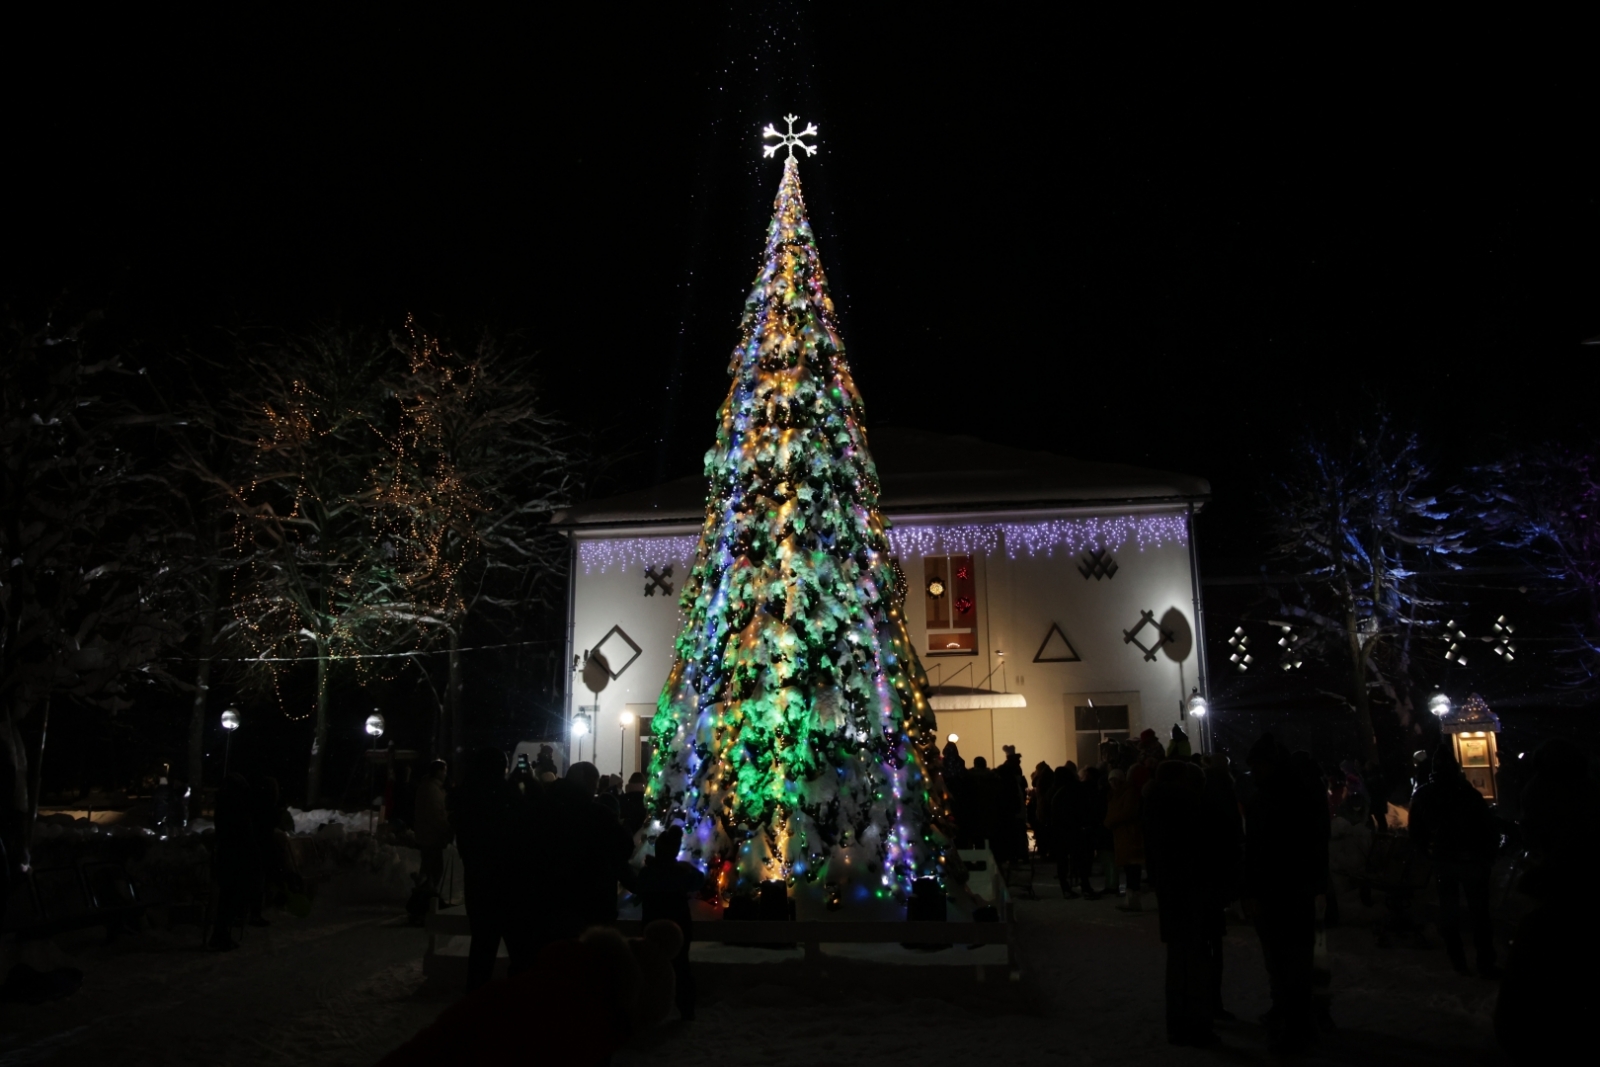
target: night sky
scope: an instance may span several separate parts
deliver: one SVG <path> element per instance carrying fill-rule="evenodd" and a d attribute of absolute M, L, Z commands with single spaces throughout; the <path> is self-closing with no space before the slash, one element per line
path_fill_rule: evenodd
<path fill-rule="evenodd" d="M 1564 60 L 1487 29 L 1116 26 L 925 10 L 898 24 L 807 5 L 771 5 L 750 13 L 599 10 L 509 21 L 426 20 L 375 7 L 230 24 L 161 15 L 13 27 L 4 100 L 8 150 L 4 293 L 15 315 L 54 299 L 107 312 L 106 332 L 155 353 L 218 326 L 332 319 L 397 326 L 409 310 L 443 334 L 469 338 L 479 326 L 522 331 L 540 351 L 552 406 L 629 458 L 604 492 L 696 470 L 726 386 L 726 363 L 782 166 L 760 157 L 760 129 L 791 111 L 820 127 L 821 152 L 801 170 L 870 425 L 907 425 L 1084 457 L 1179 469 L 1211 478 L 1217 498 L 1206 551 L 1228 569 L 1262 481 L 1301 433 L 1350 423 L 1382 403 L 1426 435 L 1447 472 L 1526 440 L 1587 437 L 1592 352 L 1577 343 L 1600 332 L 1600 215 L 1583 86 L 1567 83 Z"/>

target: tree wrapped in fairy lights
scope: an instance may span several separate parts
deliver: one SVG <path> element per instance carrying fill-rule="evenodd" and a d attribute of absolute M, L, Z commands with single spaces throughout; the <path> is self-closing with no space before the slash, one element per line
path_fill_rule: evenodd
<path fill-rule="evenodd" d="M 904 579 L 891 555 L 878 505 L 879 487 L 863 424 L 863 406 L 847 365 L 815 240 L 805 210 L 794 148 L 815 151 L 798 139 L 814 132 L 783 134 L 767 127 L 789 150 L 761 266 L 746 305 L 714 447 L 706 454 L 707 510 L 693 567 L 682 593 L 683 625 L 652 728 L 657 743 L 648 790 L 657 820 L 684 822 L 687 852 L 708 864 L 722 898 L 746 895 L 770 880 L 816 886 L 836 902 L 906 898 L 918 878 L 946 882 L 947 806 L 926 682 L 903 621 Z"/>

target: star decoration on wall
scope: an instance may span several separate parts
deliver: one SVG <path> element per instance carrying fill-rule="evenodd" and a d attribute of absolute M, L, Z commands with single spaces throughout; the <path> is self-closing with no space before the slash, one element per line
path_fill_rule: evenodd
<path fill-rule="evenodd" d="M 804 143 L 801 138 L 818 136 L 818 129 L 814 123 L 808 123 L 804 130 L 797 133 L 793 130 L 793 126 L 798 117 L 793 115 L 789 115 L 784 117 L 788 127 L 788 132 L 777 131 L 774 124 L 768 124 L 763 131 L 763 138 L 780 138 L 779 143 L 763 146 L 764 158 L 772 158 L 780 149 L 789 148 L 789 158 L 793 158 L 794 149 L 799 148 L 805 151 L 808 156 L 812 156 L 818 150 L 816 146 Z"/>

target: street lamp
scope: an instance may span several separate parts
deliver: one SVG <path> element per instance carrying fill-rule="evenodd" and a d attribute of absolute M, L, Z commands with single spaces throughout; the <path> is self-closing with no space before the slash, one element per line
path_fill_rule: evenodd
<path fill-rule="evenodd" d="M 373 744 L 375 749 L 378 740 L 385 732 L 385 718 L 376 711 L 365 720 L 365 732 L 373 738 Z"/>
<path fill-rule="evenodd" d="M 1188 714 L 1194 718 L 1203 720 L 1209 709 L 1208 702 L 1197 691 L 1192 694 L 1187 703 Z"/>
<path fill-rule="evenodd" d="M 959 734 L 952 732 L 947 735 L 947 742 L 951 744 L 955 744 L 959 742 Z"/>
<path fill-rule="evenodd" d="M 1442 693 L 1436 693 L 1429 699 L 1428 709 L 1432 714 L 1441 719 L 1450 712 L 1452 705 L 1450 698 Z"/>
<path fill-rule="evenodd" d="M 242 723 L 237 709 L 229 708 L 222 712 L 220 722 L 221 728 L 226 732 L 224 778 L 227 776 L 231 754 L 231 740 L 234 733 Z"/>
<path fill-rule="evenodd" d="M 626 736 L 627 728 L 635 723 L 635 716 L 631 711 L 625 710 L 619 714 L 619 778 L 625 775 L 625 758 Z"/>
<path fill-rule="evenodd" d="M 587 713 L 578 713 L 573 716 L 571 724 L 571 732 L 575 757 L 581 756 L 581 740 L 590 734 L 590 719 Z"/>

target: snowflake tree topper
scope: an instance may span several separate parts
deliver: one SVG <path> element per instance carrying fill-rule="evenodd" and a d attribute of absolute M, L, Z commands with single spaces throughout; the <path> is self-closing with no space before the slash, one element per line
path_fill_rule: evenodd
<path fill-rule="evenodd" d="M 763 138 L 780 138 L 779 143 L 763 146 L 764 158 L 772 158 L 780 149 L 789 148 L 789 158 L 794 158 L 793 153 L 797 147 L 805 151 L 809 157 L 818 151 L 817 146 L 804 143 L 801 138 L 819 135 L 815 123 L 808 123 L 804 130 L 795 133 L 792 126 L 798 117 L 790 114 L 784 118 L 788 126 L 788 132 L 777 131 L 774 124 L 768 124 L 763 131 Z"/>

